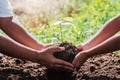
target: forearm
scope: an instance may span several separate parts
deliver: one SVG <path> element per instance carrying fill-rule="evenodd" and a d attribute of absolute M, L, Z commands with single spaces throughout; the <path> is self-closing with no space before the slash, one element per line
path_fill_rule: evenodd
<path fill-rule="evenodd" d="M 87 56 L 91 57 L 92 56 L 101 54 L 106 53 L 112 52 L 115 51 L 120 50 L 120 43 L 119 45 L 120 41 L 120 36 L 113 36 L 115 37 L 111 37 L 111 38 L 96 46 L 90 49 L 86 50 L 86 52 Z"/>
<path fill-rule="evenodd" d="M 41 49 L 43 45 L 39 43 L 38 42 L 38 41 L 33 38 L 22 26 L 22 25 L 16 22 L 15 23 L 15 19 L 14 22 L 12 18 L 8 18 L 10 19 L 5 19 L 2 24 L 0 28 L 9 36 L 16 41 L 24 45 L 34 49 L 39 50 Z"/>
<path fill-rule="evenodd" d="M 98 33 L 91 39 L 86 43 L 83 45 L 83 50 L 86 50 L 91 48 L 99 44 L 107 39 L 112 36 L 120 30 L 120 16 L 118 16 L 108 21 L 103 27 L 103 28 L 100 29 L 100 31 L 98 31 Z"/>
<path fill-rule="evenodd" d="M 4 53 L 5 54 L 10 56 L 19 58 L 24 60 L 28 60 L 36 62 L 35 58 L 37 54 L 37 53 L 38 52 L 33 49 L 31 49 L 14 41 L 14 40 L 1 36 L 0 37 L 0 52 Z"/>

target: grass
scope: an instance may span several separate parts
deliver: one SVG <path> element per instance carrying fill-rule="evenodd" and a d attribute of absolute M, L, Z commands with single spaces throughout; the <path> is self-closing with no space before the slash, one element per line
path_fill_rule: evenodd
<path fill-rule="evenodd" d="M 60 25 L 62 29 L 62 33 L 63 41 L 66 41 L 74 43 L 74 44 L 83 43 L 85 42 L 95 34 L 103 25 L 103 24 L 111 18 L 119 14 L 120 9 L 119 4 L 120 6 L 120 0 L 95 0 L 91 2 L 89 1 L 91 0 L 70 0 L 69 3 L 68 2 L 57 16 L 56 14 L 56 19 L 53 18 L 53 16 L 51 16 L 48 18 L 48 22 L 43 24 L 41 27 L 37 27 L 29 28 L 29 25 L 26 25 L 26 26 L 31 33 L 40 41 L 44 43 L 61 42 L 61 34 Z M 40 22 L 39 19 L 39 15 L 37 18 L 38 21 L 36 22 Z M 63 23 L 59 24 L 55 25 L 55 24 L 60 22 L 60 21 Z"/>
<path fill-rule="evenodd" d="M 85 42 L 91 38 L 103 25 L 104 23 L 113 17 L 119 14 L 120 10 L 119 4 L 120 6 L 120 0 L 84 0 L 69 0 L 69 2 L 65 4 L 64 8 L 61 9 L 61 13 L 60 11 L 59 14 L 56 15 L 50 14 L 48 16 L 44 16 L 44 14 L 41 18 L 41 16 L 36 14 L 33 18 L 32 16 L 27 18 L 25 17 L 19 17 L 22 19 L 20 20 L 23 24 L 33 36 L 35 36 L 40 42 L 47 43 L 51 43 L 65 41 L 71 42 L 74 44 L 81 44 Z M 26 20 L 23 19 L 26 18 Z"/>

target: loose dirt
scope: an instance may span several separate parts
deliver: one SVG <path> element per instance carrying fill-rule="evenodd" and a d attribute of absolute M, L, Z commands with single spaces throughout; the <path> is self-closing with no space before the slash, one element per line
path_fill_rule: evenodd
<path fill-rule="evenodd" d="M 29 61 L 26 61 L 19 59 L 6 56 L 1 57 L 0 60 L 0 80 L 120 80 L 120 55 L 118 55 L 114 53 L 107 53 L 109 54 L 104 54 L 96 56 L 93 57 L 88 59 L 84 64 L 78 71 L 74 71 L 74 74 L 76 74 L 76 76 L 72 76 L 73 74 L 72 72 L 68 72 L 65 70 L 59 70 L 47 69 L 43 66 L 37 63 L 33 63 Z M 63 46 L 67 44 L 72 45 L 72 46 L 68 48 L 68 49 L 72 50 L 70 51 L 72 54 L 72 56 L 69 60 L 69 57 L 63 58 L 67 61 L 69 61 L 71 62 L 76 53 L 72 53 L 75 52 L 77 52 L 77 49 L 70 43 L 62 43 L 61 46 Z M 53 55 L 56 57 L 61 56 L 59 55 L 64 53 L 54 53 L 57 55 Z M 70 54 L 67 54 L 67 56 L 70 56 Z M 60 57 L 58 58 L 62 58 L 64 57 Z M 68 52 L 66 51 L 65 51 L 66 53 Z M 67 49 L 68 45 L 66 48 Z M 51 77 L 49 76 L 52 75 Z"/>

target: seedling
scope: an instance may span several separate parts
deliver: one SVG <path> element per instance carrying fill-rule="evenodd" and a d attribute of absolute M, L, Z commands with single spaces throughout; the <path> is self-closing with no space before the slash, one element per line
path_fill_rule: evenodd
<path fill-rule="evenodd" d="M 63 39 L 64 37 L 63 32 L 63 28 L 61 27 L 65 26 L 63 27 L 70 26 L 71 26 L 76 29 L 76 27 L 73 23 L 65 21 L 57 21 L 57 23 L 56 21 L 54 25 L 59 27 L 60 31 L 60 36 L 61 42 L 65 41 Z"/>

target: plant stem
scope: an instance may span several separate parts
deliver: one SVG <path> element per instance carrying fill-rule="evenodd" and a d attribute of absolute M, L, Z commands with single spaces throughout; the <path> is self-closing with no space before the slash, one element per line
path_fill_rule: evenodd
<path fill-rule="evenodd" d="M 62 28 L 61 23 L 60 25 L 60 30 L 61 36 L 61 40 L 63 43 L 63 39 Z"/>

